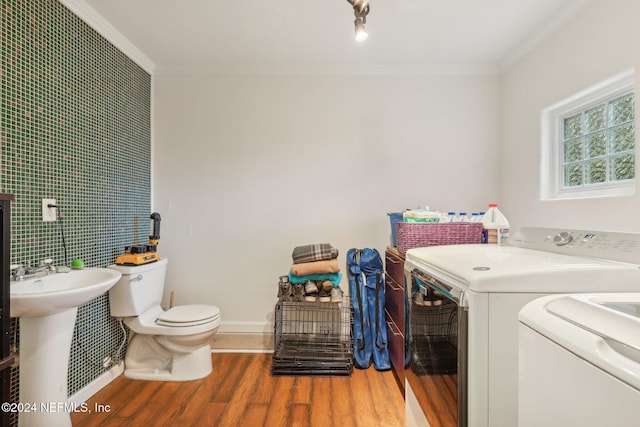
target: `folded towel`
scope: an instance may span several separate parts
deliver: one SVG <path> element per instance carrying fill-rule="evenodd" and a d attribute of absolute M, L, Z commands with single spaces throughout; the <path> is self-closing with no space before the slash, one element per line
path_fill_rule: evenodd
<path fill-rule="evenodd" d="M 338 272 L 339 273 L 308 274 L 310 275 L 299 276 L 289 273 L 289 281 L 294 284 L 300 283 L 304 283 L 309 280 L 316 281 L 321 281 L 328 280 L 332 282 L 335 287 L 339 287 L 342 277 L 342 273 Z"/>
<path fill-rule="evenodd" d="M 338 257 L 338 250 L 327 243 L 323 243 L 321 244 L 313 244 L 295 247 L 292 254 L 293 262 L 295 264 L 303 263 L 333 259 Z"/>
<path fill-rule="evenodd" d="M 326 260 L 310 262 L 305 263 L 293 264 L 291 268 L 291 272 L 295 275 L 302 276 L 310 274 L 327 273 L 336 273 L 340 271 L 337 259 L 333 259 L 329 260 Z"/>

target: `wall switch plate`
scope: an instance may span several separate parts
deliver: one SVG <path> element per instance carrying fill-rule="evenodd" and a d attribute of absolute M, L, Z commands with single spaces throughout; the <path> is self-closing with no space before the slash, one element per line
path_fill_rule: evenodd
<path fill-rule="evenodd" d="M 51 222 L 56 221 L 57 217 L 57 208 L 48 207 L 51 205 L 56 205 L 56 199 L 42 199 L 42 214 L 43 222 Z"/>

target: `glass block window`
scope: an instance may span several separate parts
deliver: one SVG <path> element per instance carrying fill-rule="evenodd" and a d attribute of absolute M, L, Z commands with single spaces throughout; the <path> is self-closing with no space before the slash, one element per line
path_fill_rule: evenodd
<path fill-rule="evenodd" d="M 563 169 L 564 175 L 563 184 L 565 188 L 569 188 L 635 179 L 635 116 L 634 112 L 635 98 L 633 92 L 617 98 L 568 117 L 563 120 L 563 148 L 564 154 Z"/>
<path fill-rule="evenodd" d="M 634 72 L 630 71 L 621 74 L 584 91 L 543 111 L 542 120 L 542 138 L 541 193 L 542 199 L 578 198 L 629 195 L 634 193 L 636 171 L 635 115 Z"/>

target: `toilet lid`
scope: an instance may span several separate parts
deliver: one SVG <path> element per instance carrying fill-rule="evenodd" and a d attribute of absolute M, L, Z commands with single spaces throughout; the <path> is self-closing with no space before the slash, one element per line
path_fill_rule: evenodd
<path fill-rule="evenodd" d="M 174 307 L 164 313 L 156 319 L 156 324 L 164 326 L 181 327 L 196 326 L 211 322 L 217 319 L 220 315 L 218 307 L 210 305 L 186 305 Z"/>

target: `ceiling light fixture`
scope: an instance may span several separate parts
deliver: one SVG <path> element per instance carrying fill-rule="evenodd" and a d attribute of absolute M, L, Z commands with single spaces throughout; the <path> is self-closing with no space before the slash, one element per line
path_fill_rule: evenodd
<path fill-rule="evenodd" d="M 364 41 L 368 38 L 368 34 L 365 27 L 366 21 L 366 16 L 368 15 L 370 8 L 368 0 L 346 0 L 353 6 L 354 14 L 356 18 L 354 22 L 355 26 L 355 41 L 359 43 Z"/>

